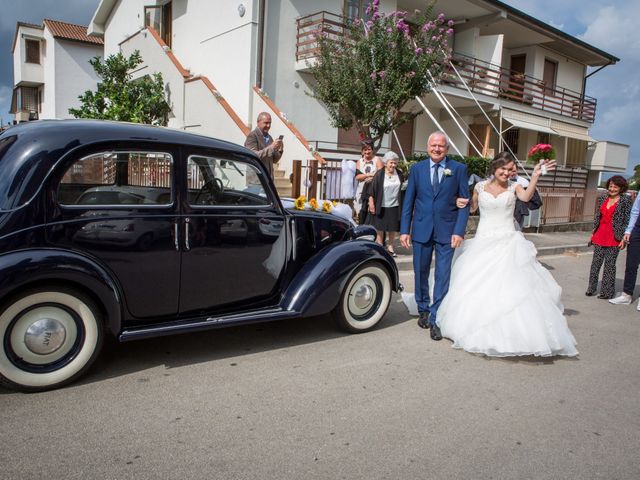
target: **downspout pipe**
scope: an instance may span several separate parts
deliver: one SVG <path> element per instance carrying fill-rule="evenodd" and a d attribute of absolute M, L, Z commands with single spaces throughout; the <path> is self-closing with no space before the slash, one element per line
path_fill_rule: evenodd
<path fill-rule="evenodd" d="M 586 83 L 588 78 L 593 75 L 597 73 L 608 66 L 613 64 L 616 63 L 610 60 L 607 64 L 603 65 L 592 72 L 584 76 L 582 86 L 582 94 L 581 94 L 583 102 L 586 94 Z"/>
<path fill-rule="evenodd" d="M 265 30 L 264 26 L 266 5 L 266 0 L 259 0 L 258 5 L 258 30 L 257 37 L 256 74 L 255 84 L 258 88 L 262 88 L 263 64 L 264 40 L 264 34 Z"/>

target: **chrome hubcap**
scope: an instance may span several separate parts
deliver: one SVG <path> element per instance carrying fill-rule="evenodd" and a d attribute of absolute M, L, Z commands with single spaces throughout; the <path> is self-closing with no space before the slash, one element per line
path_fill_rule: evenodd
<path fill-rule="evenodd" d="M 354 303 L 358 309 L 367 309 L 372 302 L 373 296 L 373 290 L 371 286 L 366 284 L 363 284 L 358 287 L 354 294 Z"/>
<path fill-rule="evenodd" d="M 364 317 L 369 314 L 372 308 L 374 308 L 377 299 L 378 289 L 378 285 L 374 279 L 368 276 L 363 276 L 355 281 L 351 289 L 348 303 L 350 313 L 355 317 Z"/>
<path fill-rule="evenodd" d="M 27 329 L 24 335 L 24 342 L 27 348 L 35 354 L 42 355 L 47 355 L 56 351 L 64 344 L 66 337 L 66 330 L 64 324 L 55 319 L 51 318 L 43 318 L 32 323 Z"/>

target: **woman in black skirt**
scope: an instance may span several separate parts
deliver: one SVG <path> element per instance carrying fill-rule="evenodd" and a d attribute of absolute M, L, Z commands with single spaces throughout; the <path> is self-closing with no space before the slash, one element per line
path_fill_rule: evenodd
<path fill-rule="evenodd" d="M 387 238 L 387 249 L 392 256 L 396 257 L 393 244 L 400 226 L 401 189 L 404 179 L 402 173 L 397 169 L 398 155 L 389 150 L 384 156 L 383 160 L 385 167 L 377 171 L 371 184 L 371 195 L 368 200 L 368 214 L 367 223 L 375 227 L 377 231 L 376 242 L 382 245 L 385 234 Z"/>

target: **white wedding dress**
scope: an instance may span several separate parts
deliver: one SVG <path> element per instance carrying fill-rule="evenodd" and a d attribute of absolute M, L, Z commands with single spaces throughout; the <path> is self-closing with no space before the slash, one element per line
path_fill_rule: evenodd
<path fill-rule="evenodd" d="M 515 184 L 511 184 L 507 190 L 496 197 L 484 190 L 485 181 L 476 185 L 480 211 L 480 220 L 475 237 L 465 241 L 457 252 L 453 262 L 449 291 L 438 310 L 437 321 L 443 336 L 453 340 L 453 347 L 491 356 L 520 356 L 524 355 L 551 356 L 557 355 L 574 356 L 578 354 L 575 340 L 568 327 L 561 301 L 561 288 L 550 274 L 536 259 L 536 250 L 533 244 L 524 238 L 523 234 L 515 229 L 513 214 L 515 203 Z"/>

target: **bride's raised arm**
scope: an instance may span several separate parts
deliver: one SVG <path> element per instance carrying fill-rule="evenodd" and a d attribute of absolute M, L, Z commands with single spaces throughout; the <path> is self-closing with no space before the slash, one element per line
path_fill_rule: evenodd
<path fill-rule="evenodd" d="M 535 192 L 537 183 L 539 178 L 542 173 L 542 165 L 544 165 L 547 172 L 550 171 L 555 170 L 556 166 L 556 160 L 543 160 L 534 167 L 529 185 L 525 190 L 521 185 L 517 185 L 515 191 L 517 196 L 520 201 L 526 202 L 530 201 L 533 196 Z"/>

